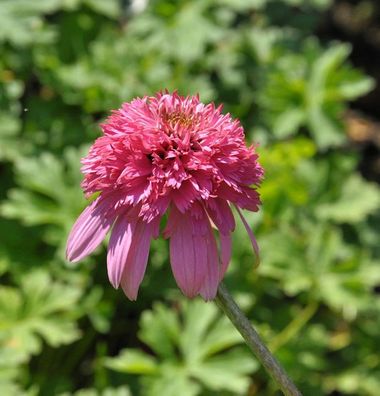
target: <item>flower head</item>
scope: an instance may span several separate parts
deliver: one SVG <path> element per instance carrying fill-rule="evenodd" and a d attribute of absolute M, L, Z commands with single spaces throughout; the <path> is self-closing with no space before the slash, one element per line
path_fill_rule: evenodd
<path fill-rule="evenodd" d="M 151 238 L 158 238 L 161 218 L 168 212 L 168 217 L 163 236 L 170 239 L 170 258 L 172 270 L 178 285 L 185 295 L 193 297 L 199 294 L 206 300 L 213 299 L 230 261 L 231 253 L 231 234 L 236 226 L 230 204 L 234 205 L 243 221 L 257 253 L 258 248 L 252 232 L 238 208 L 257 211 L 260 202 L 259 195 L 255 188 L 261 181 L 263 173 L 254 147 L 247 147 L 244 141 L 244 132 L 240 122 L 221 112 L 221 107 L 201 103 L 198 96 L 183 97 L 175 93 L 159 93 L 154 96 L 134 99 L 117 110 L 101 126 L 104 134 L 95 141 L 88 154 L 82 161 L 84 178 L 82 186 L 87 197 L 101 193 L 81 214 L 74 225 L 68 239 L 67 256 L 70 261 L 78 261 L 88 255 L 101 243 L 108 231 L 112 228 L 107 257 L 108 276 L 112 285 L 116 288 L 120 285 L 130 300 L 135 300 L 146 269 Z M 218 244 L 212 227 L 218 230 Z"/>

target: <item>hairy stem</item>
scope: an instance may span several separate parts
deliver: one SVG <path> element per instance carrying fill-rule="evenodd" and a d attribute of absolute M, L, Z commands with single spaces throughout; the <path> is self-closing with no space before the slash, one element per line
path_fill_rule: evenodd
<path fill-rule="evenodd" d="M 265 345 L 256 331 L 250 322 L 237 305 L 228 291 L 224 284 L 221 283 L 219 287 L 216 299 L 216 303 L 224 312 L 245 340 L 248 346 L 252 351 L 278 386 L 285 396 L 303 396 L 297 388 L 280 364 Z"/>

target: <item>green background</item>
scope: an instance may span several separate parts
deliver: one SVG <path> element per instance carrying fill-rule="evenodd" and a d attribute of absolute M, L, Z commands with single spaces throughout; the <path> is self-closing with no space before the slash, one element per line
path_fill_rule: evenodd
<path fill-rule="evenodd" d="M 327 0 L 185 0 L 118 1 L 114 0 L 0 0 L 0 277 L 0 394 L 5 396 L 40 395 L 112 396 L 279 395 L 274 385 L 243 344 L 239 336 L 213 304 L 197 299 L 186 302 L 176 287 L 169 266 L 167 241 L 153 241 L 148 268 L 137 302 L 129 302 L 120 290 L 116 291 L 107 283 L 105 245 L 89 258 L 73 266 L 63 257 L 68 231 L 86 203 L 81 190 L 80 159 L 100 132 L 98 125 L 110 111 L 136 96 L 151 95 L 162 89 L 177 90 L 183 95 L 199 93 L 202 101 L 224 103 L 224 110 L 241 119 L 249 142 L 258 142 L 260 157 L 267 174 L 261 188 L 263 206 L 259 213 L 246 213 L 261 248 L 261 267 L 253 269 L 253 253 L 244 228 L 239 223 L 233 241 L 233 257 L 225 282 L 270 347 L 305 395 L 380 395 L 380 326 L 379 215 L 380 201 L 379 186 L 364 179 L 357 169 L 362 154 L 347 136 L 344 118 L 350 102 L 374 89 L 375 82 L 350 64 L 351 45 L 317 37 L 315 33 L 331 3 Z"/>

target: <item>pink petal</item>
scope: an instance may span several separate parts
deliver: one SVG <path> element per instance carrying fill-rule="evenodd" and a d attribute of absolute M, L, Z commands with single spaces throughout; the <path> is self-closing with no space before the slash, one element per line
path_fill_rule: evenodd
<path fill-rule="evenodd" d="M 220 261 L 221 263 L 219 279 L 221 281 L 223 278 L 228 268 L 231 259 L 232 249 L 232 242 L 231 235 L 226 235 L 220 234 L 219 236 L 220 242 L 220 246 L 221 254 L 220 252 L 221 259 Z"/>
<path fill-rule="evenodd" d="M 118 288 L 120 283 L 123 272 L 131 245 L 136 224 L 136 221 L 132 221 L 126 214 L 121 214 L 118 218 L 113 228 L 109 243 L 107 259 L 107 267 L 109 279 L 114 288 Z"/>
<path fill-rule="evenodd" d="M 185 295 L 191 298 L 195 297 L 199 292 L 205 278 L 207 269 L 208 252 L 207 239 L 205 236 L 194 233 L 194 223 L 201 220 L 194 219 L 189 212 L 182 214 L 173 206 L 170 215 L 169 224 L 170 222 L 170 231 L 166 230 L 166 235 L 170 236 L 170 257 L 173 274 L 179 287 Z"/>
<path fill-rule="evenodd" d="M 151 234 L 153 239 L 157 239 L 159 237 L 160 233 L 160 227 L 161 217 L 157 217 L 150 222 L 149 221 L 149 225 L 151 232 Z"/>
<path fill-rule="evenodd" d="M 155 232 L 156 224 L 152 222 L 148 224 L 141 220 L 138 220 L 135 226 L 132 239 L 124 269 L 121 279 L 121 285 L 126 296 L 131 300 L 136 300 L 139 287 L 143 279 L 145 272 L 149 254 L 150 242 L 153 233 Z"/>
<path fill-rule="evenodd" d="M 206 275 L 202 286 L 200 292 L 201 296 L 207 301 L 215 298 L 220 278 L 220 266 L 216 242 L 210 223 L 208 233 L 206 237 L 207 243 L 207 254 Z"/>
<path fill-rule="evenodd" d="M 222 234 L 227 235 L 234 230 L 235 226 L 235 221 L 230 207 L 227 201 L 219 198 L 214 199 L 210 199 L 206 201 L 206 209 L 211 219 L 220 232 Z"/>
<path fill-rule="evenodd" d="M 178 211 L 173 205 L 170 209 L 170 214 L 169 214 L 165 229 L 164 228 L 163 235 L 165 239 L 167 239 L 171 236 L 172 236 L 174 232 L 178 225 L 179 220 L 180 222 L 181 215 Z"/>
<path fill-rule="evenodd" d="M 183 213 L 189 209 L 194 200 L 197 196 L 197 192 L 192 184 L 189 180 L 185 180 L 181 183 L 181 187 L 172 191 L 171 197 L 178 210 Z"/>
<path fill-rule="evenodd" d="M 101 243 L 109 230 L 113 222 L 117 212 L 113 209 L 114 199 L 108 197 L 106 198 L 99 196 L 96 200 L 91 203 L 81 214 L 75 223 L 69 235 L 67 244 L 66 255 L 69 261 L 76 262 L 88 255 Z"/>
<path fill-rule="evenodd" d="M 243 223 L 249 236 L 256 256 L 257 262 L 255 265 L 256 268 L 260 263 L 259 248 L 255 237 L 251 229 L 243 215 L 240 210 L 238 206 L 235 205 L 235 209 L 236 208 Z"/>

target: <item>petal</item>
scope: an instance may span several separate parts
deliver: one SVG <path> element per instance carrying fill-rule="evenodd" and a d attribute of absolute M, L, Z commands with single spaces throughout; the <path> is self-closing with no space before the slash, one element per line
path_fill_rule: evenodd
<path fill-rule="evenodd" d="M 132 220 L 125 214 L 119 216 L 113 228 L 109 243 L 107 258 L 107 267 L 109 279 L 114 288 L 118 288 L 120 283 L 124 268 L 127 261 L 128 254 L 132 243 L 133 235 L 137 221 Z"/>
<path fill-rule="evenodd" d="M 231 259 L 232 249 L 232 242 L 231 235 L 225 235 L 221 234 L 219 235 L 220 243 L 220 247 L 221 253 L 220 251 L 221 261 L 220 259 L 221 265 L 219 277 L 220 282 L 223 278 L 228 268 Z"/>
<path fill-rule="evenodd" d="M 136 300 L 139 288 L 144 276 L 149 254 L 150 243 L 152 235 L 155 231 L 155 226 L 154 221 L 148 224 L 141 220 L 138 220 L 135 226 L 133 235 L 126 262 L 121 280 L 121 285 L 126 296 L 131 300 Z"/>
<path fill-rule="evenodd" d="M 185 295 L 191 298 L 196 296 L 199 292 L 204 280 L 207 268 L 207 240 L 204 235 L 194 234 L 194 223 L 199 220 L 194 219 L 189 212 L 182 214 L 173 206 L 170 215 L 169 221 L 171 225 L 170 232 L 170 248 L 170 258 L 172 270 L 177 283 L 180 288 Z"/>
<path fill-rule="evenodd" d="M 109 230 L 116 216 L 116 212 L 114 209 L 114 199 L 107 197 L 105 198 L 100 196 L 94 201 L 84 210 L 75 223 L 69 235 L 67 243 L 66 255 L 69 261 L 76 262 L 88 255 L 101 243 Z"/>
<path fill-rule="evenodd" d="M 178 211 L 174 205 L 172 205 L 170 209 L 170 213 L 164 230 L 163 233 L 164 238 L 167 239 L 171 237 L 176 229 L 180 220 L 181 216 L 180 212 Z"/>
<path fill-rule="evenodd" d="M 183 213 L 187 211 L 198 195 L 197 191 L 189 180 L 184 180 L 181 184 L 180 188 L 172 191 L 171 197 L 175 205 L 179 211 Z"/>
<path fill-rule="evenodd" d="M 256 268 L 260 263 L 259 248 L 255 237 L 251 229 L 243 215 L 240 210 L 238 206 L 235 205 L 235 209 L 236 208 L 243 223 L 250 238 L 254 252 L 255 252 L 257 262 L 255 265 Z"/>
<path fill-rule="evenodd" d="M 242 190 L 245 196 L 241 198 L 241 207 L 250 211 L 257 212 L 259 209 L 259 205 L 261 204 L 260 197 L 259 193 L 253 188 L 249 187 L 242 187 Z M 239 202 L 238 200 L 237 203 Z"/>
<path fill-rule="evenodd" d="M 160 228 L 161 216 L 154 218 L 149 224 L 151 232 L 152 237 L 153 239 L 157 239 L 159 237 L 160 233 Z"/>
<path fill-rule="evenodd" d="M 214 199 L 210 199 L 206 201 L 206 209 L 208 214 L 213 222 L 220 232 L 222 234 L 227 235 L 234 230 L 235 226 L 235 222 L 233 214 L 229 205 L 227 201 L 219 198 Z"/>
<path fill-rule="evenodd" d="M 259 210 L 260 201 L 260 197 L 258 192 L 253 188 L 245 186 L 230 186 L 223 182 L 218 188 L 217 195 L 223 199 L 233 203 L 241 208 L 256 212 Z"/>
<path fill-rule="evenodd" d="M 209 223 L 209 231 L 206 237 L 207 243 L 207 256 L 206 275 L 202 286 L 200 292 L 201 295 L 206 301 L 214 299 L 216 295 L 219 283 L 220 277 L 220 268 L 219 259 L 216 242 L 212 229 Z"/>

